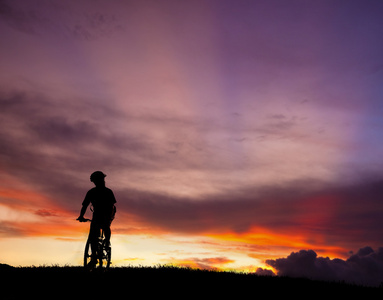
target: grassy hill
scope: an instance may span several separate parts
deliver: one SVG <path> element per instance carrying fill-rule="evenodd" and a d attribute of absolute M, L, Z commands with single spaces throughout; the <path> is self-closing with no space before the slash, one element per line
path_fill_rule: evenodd
<path fill-rule="evenodd" d="M 62 299 L 70 298 L 75 299 L 81 299 L 96 296 L 96 299 L 122 299 L 137 298 L 142 299 L 163 297 L 167 299 L 177 299 L 189 297 L 208 298 L 232 297 L 239 298 L 271 298 L 292 296 L 296 298 L 305 299 L 313 297 L 329 296 L 333 297 L 340 296 L 344 297 L 351 296 L 355 297 L 359 295 L 365 297 L 373 294 L 375 298 L 383 292 L 382 288 L 363 287 L 342 283 L 336 283 L 279 277 L 271 277 L 248 274 L 241 274 L 229 272 L 219 272 L 173 267 L 144 267 L 140 268 L 130 267 L 112 268 L 104 272 L 97 270 L 90 272 L 85 270 L 81 267 L 21 267 L 17 268 L 1 265 L 0 272 L 2 289 L 1 294 L 3 299 L 21 299 L 25 297 L 34 297 L 41 299 L 50 299 L 58 297 Z"/>

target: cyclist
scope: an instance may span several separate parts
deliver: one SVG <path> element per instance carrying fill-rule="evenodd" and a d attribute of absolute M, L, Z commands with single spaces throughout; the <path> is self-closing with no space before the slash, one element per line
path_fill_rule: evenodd
<path fill-rule="evenodd" d="M 97 265 L 97 259 L 96 255 L 97 251 L 98 239 L 101 228 L 104 232 L 106 245 L 109 245 L 111 234 L 110 226 L 116 211 L 115 205 L 116 201 L 112 190 L 105 186 L 105 179 L 106 175 L 100 171 L 94 171 L 90 177 L 90 181 L 94 183 L 96 186 L 88 191 L 82 204 L 80 215 L 77 220 L 81 222 L 85 222 L 88 220 L 83 217 L 90 203 L 93 205 L 93 214 L 89 236 L 91 245 L 92 255 L 90 264 Z"/>

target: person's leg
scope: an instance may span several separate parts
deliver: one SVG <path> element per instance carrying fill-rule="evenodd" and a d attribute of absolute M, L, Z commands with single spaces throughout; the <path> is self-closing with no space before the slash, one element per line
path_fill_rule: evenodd
<path fill-rule="evenodd" d="M 100 227 L 96 224 L 92 222 L 90 228 L 90 232 L 89 236 L 91 245 L 92 255 L 92 260 L 93 262 L 97 262 L 97 257 L 98 243 L 98 239 L 100 232 Z"/>
<path fill-rule="evenodd" d="M 108 248 L 110 246 L 110 242 L 111 232 L 110 226 L 106 226 L 102 229 L 104 229 L 105 243 L 105 244 Z"/>

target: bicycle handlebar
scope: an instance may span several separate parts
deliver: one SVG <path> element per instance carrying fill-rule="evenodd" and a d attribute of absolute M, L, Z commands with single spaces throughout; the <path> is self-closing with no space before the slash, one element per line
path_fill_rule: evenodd
<path fill-rule="evenodd" d="M 86 222 L 93 221 L 91 219 L 83 218 L 82 219 L 78 218 L 75 220 L 78 220 L 80 222 Z"/>

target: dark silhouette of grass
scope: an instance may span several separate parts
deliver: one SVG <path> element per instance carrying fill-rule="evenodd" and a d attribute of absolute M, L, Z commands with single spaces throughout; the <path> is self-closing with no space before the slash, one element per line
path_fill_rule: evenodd
<path fill-rule="evenodd" d="M 306 299 L 313 297 L 330 296 L 355 297 L 359 295 L 365 297 L 371 295 L 378 296 L 383 292 L 382 288 L 365 287 L 343 283 L 316 281 L 305 279 L 297 279 L 282 277 L 272 277 L 230 272 L 222 272 L 167 266 L 143 267 L 115 267 L 105 271 L 94 270 L 90 272 L 81 267 L 42 266 L 38 267 L 11 267 L 4 265 L 0 265 L 0 274 L 2 289 L 1 294 L 3 299 L 21 299 L 27 297 L 50 299 L 59 297 L 63 299 L 68 298 L 79 299 L 91 297 L 97 299 L 115 298 L 120 299 L 137 298 L 142 299 L 163 297 L 167 299 L 177 299 L 189 297 L 197 297 L 202 299 L 223 297 L 248 298 L 263 298 L 290 297 Z"/>

